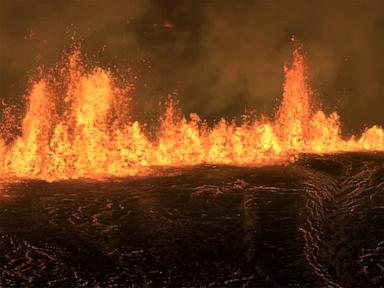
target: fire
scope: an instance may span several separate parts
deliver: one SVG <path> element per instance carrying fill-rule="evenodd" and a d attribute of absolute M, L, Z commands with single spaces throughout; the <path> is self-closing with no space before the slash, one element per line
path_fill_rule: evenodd
<path fill-rule="evenodd" d="M 26 113 L 21 124 L 22 134 L 9 142 L 9 123 L 5 119 L 1 126 L 2 136 L 0 140 L 0 174 L 2 178 L 22 178 L 45 179 L 51 181 L 63 179 L 94 178 L 118 176 L 149 175 L 156 171 L 155 166 L 181 166 L 201 164 L 258 165 L 280 164 L 292 161 L 301 153 L 333 153 L 347 151 L 384 151 L 384 131 L 382 127 L 374 126 L 368 129 L 359 137 L 354 136 L 349 139 L 342 139 L 339 116 L 336 112 L 328 115 L 321 111 L 315 111 L 311 102 L 313 93 L 308 83 L 305 60 L 297 48 L 293 54 L 293 64 L 285 69 L 285 78 L 283 100 L 273 119 L 250 120 L 246 116 L 241 124 L 223 119 L 211 127 L 195 113 L 188 118 L 182 116 L 173 99 L 169 99 L 166 111 L 159 121 L 160 127 L 155 137 L 149 137 L 145 132 L 141 123 L 130 119 L 125 99 L 130 90 L 118 88 L 113 75 L 110 71 L 97 67 L 87 71 L 82 63 L 79 51 L 75 51 L 61 70 L 60 77 L 47 76 L 34 83 L 28 96 Z M 60 86 L 61 90 L 54 87 Z"/>

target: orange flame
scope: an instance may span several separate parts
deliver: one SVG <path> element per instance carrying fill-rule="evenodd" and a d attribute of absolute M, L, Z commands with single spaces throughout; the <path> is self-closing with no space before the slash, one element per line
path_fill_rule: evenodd
<path fill-rule="evenodd" d="M 0 138 L 0 176 L 10 178 L 36 178 L 50 180 L 119 176 L 148 175 L 154 172 L 154 166 L 181 166 L 205 163 L 239 165 L 267 165 L 292 161 L 301 153 L 332 153 L 346 151 L 384 151 L 384 131 L 382 127 L 374 126 L 366 130 L 360 138 L 354 136 L 347 140 L 341 138 L 339 115 L 335 112 L 328 116 L 322 111 L 314 111 L 311 103 L 312 93 L 308 83 L 305 62 L 299 50 L 294 50 L 292 67 L 285 68 L 285 78 L 283 100 L 273 120 L 244 121 L 240 126 L 234 121 L 228 122 L 223 118 L 211 128 L 195 114 L 191 114 L 189 120 L 182 116 L 171 98 L 168 102 L 168 107 L 160 122 L 160 128 L 154 140 L 150 140 L 138 122 L 121 121 L 116 115 L 126 115 L 125 107 L 120 105 L 126 96 L 115 84 L 112 73 L 97 67 L 87 73 L 81 64 L 79 51 L 73 52 L 60 80 L 65 92 L 57 92 L 52 86 L 50 77 L 45 77 L 34 84 L 28 97 L 28 107 L 22 123 L 22 135 L 10 142 Z M 65 111 L 59 111 L 59 102 Z M 1 131 L 10 131 L 2 127 Z"/>

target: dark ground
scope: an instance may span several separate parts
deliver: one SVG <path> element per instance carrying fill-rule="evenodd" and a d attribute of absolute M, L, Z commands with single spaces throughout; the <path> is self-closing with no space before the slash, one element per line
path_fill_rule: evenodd
<path fill-rule="evenodd" d="M 7 287 L 34 286 L 105 286 L 112 284 L 120 286 L 240 286 L 275 287 L 279 286 L 298 287 L 330 286 L 337 287 L 384 287 L 384 154 L 350 153 L 330 156 L 304 155 L 297 163 L 283 167 L 248 168 L 220 166 L 202 166 L 180 170 L 174 169 L 170 176 L 117 179 L 102 182 L 70 181 L 51 183 L 40 181 L 28 181 L 12 184 L 2 184 L 0 194 L 0 285 Z"/>

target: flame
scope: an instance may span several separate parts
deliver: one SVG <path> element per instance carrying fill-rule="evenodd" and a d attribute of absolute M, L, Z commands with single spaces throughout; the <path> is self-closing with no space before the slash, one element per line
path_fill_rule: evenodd
<path fill-rule="evenodd" d="M 129 114 L 127 107 L 121 104 L 127 97 L 128 90 L 117 88 L 113 75 L 110 71 L 97 67 L 87 72 L 82 64 L 79 50 L 73 53 L 56 81 L 62 89 L 55 89 L 50 76 L 45 77 L 34 83 L 27 99 L 28 106 L 21 127 L 22 134 L 11 141 L 4 131 L 9 131 L 8 122 L 4 121 L 1 126 L 2 136 L 0 140 L 0 177 L 5 178 L 37 178 L 51 181 L 63 179 L 94 178 L 117 176 L 149 175 L 155 172 L 155 166 L 180 166 L 201 164 L 258 165 L 280 164 L 292 161 L 301 153 L 333 153 L 347 151 L 384 151 L 384 131 L 382 127 L 374 126 L 368 129 L 359 137 L 354 136 L 349 139 L 342 139 L 339 116 L 336 112 L 327 116 L 324 112 L 314 110 L 311 102 L 313 94 L 308 82 L 305 59 L 297 48 L 293 54 L 293 64 L 285 69 L 285 79 L 282 102 L 273 119 L 263 118 L 259 120 L 246 119 L 240 124 L 222 119 L 211 128 L 196 113 L 191 114 L 188 119 L 182 115 L 173 99 L 169 99 L 167 108 L 160 120 L 160 127 L 156 136 L 151 138 L 144 132 L 142 124 L 136 121 L 127 121 Z"/>

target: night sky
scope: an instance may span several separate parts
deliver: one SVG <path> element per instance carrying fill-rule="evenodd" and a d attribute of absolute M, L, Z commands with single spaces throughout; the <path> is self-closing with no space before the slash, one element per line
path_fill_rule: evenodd
<path fill-rule="evenodd" d="M 104 67 L 118 66 L 120 73 L 134 74 L 138 77 L 135 81 L 136 89 L 133 93 L 136 116 L 144 118 L 156 115 L 159 110 L 158 102 L 170 93 L 177 92 L 184 113 L 195 112 L 212 121 L 222 116 L 230 118 L 252 108 L 271 117 L 281 98 L 283 78 L 283 65 L 289 63 L 293 45 L 291 40 L 292 36 L 301 43 L 309 64 L 310 77 L 316 96 L 320 98 L 326 112 L 338 110 L 345 127 L 344 133 L 360 132 L 367 126 L 376 124 L 384 125 L 384 1 L 143 1 L 18 1 L 0 0 L 0 85 L 1 97 L 8 103 L 19 103 L 28 90 L 28 78 L 34 74 L 39 64 L 54 65 L 65 50 L 70 47 L 73 35 L 80 42 L 84 53 L 91 55 Z"/>

